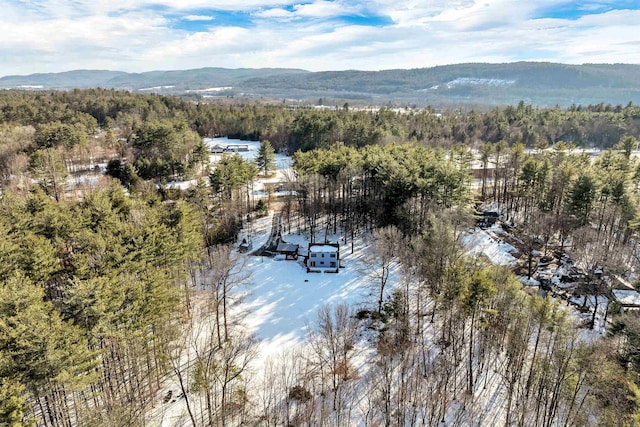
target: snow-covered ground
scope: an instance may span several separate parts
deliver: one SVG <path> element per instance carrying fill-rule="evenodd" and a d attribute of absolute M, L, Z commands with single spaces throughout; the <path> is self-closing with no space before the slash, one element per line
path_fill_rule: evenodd
<path fill-rule="evenodd" d="M 255 196 L 259 197 L 267 195 L 266 188 L 268 186 L 287 181 L 288 177 L 292 177 L 292 158 L 284 154 L 278 153 L 275 156 L 275 161 L 276 173 L 271 177 L 258 177 L 254 184 Z M 91 163 L 81 166 L 89 171 L 88 172 L 68 177 L 65 184 L 65 191 L 72 191 L 79 188 L 94 188 L 98 185 L 100 177 L 106 172 L 107 163 Z M 260 145 L 260 141 L 244 141 L 222 137 L 220 138 L 205 138 L 205 144 L 210 148 L 214 146 L 226 147 L 230 145 L 248 145 L 248 151 L 241 151 L 237 153 L 246 161 L 253 161 L 256 159 Z M 170 181 L 164 185 L 168 188 L 186 190 L 194 186 L 198 183 L 198 179 L 192 179 L 190 180 L 178 180 Z M 229 155 L 229 153 L 221 154 L 212 154 L 210 156 L 210 163 L 213 168 L 216 163 L 220 161 L 223 155 Z M 289 193 L 276 191 L 274 196 L 284 195 L 288 195 Z M 209 181 L 205 179 L 205 185 Z"/>
<path fill-rule="evenodd" d="M 490 262 L 495 265 L 514 266 L 518 260 L 511 254 L 517 252 L 515 248 L 501 239 L 502 230 L 498 224 L 497 224 L 485 230 L 477 228 L 462 237 L 462 244 L 470 255 L 475 256 L 486 256 Z"/>
<path fill-rule="evenodd" d="M 224 137 L 217 138 L 205 138 L 205 144 L 210 148 L 216 146 L 227 147 L 231 145 L 248 145 L 248 151 L 239 151 L 238 153 L 244 160 L 251 161 L 256 159 L 260 145 L 260 141 L 246 141 L 235 139 L 231 139 Z M 292 161 L 291 157 L 285 155 L 277 152 L 275 157 L 276 169 L 286 169 L 290 167 Z M 211 159 L 211 164 L 215 164 L 221 159 L 222 155 L 229 155 L 227 154 L 211 154 L 210 161 Z"/>
<path fill-rule="evenodd" d="M 287 181 L 288 177 L 293 177 L 292 166 L 292 158 L 282 153 L 276 153 L 275 158 L 275 163 L 276 171 L 273 177 L 259 177 L 254 184 L 254 195 L 259 197 L 268 194 L 265 192 L 267 186 Z M 205 144 L 210 148 L 215 146 L 219 146 L 225 148 L 231 145 L 248 145 L 248 151 L 239 151 L 237 154 L 247 161 L 254 161 L 257 157 L 260 145 L 260 141 L 244 141 L 222 137 L 220 138 L 205 138 Z M 210 163 L 213 167 L 222 157 L 230 154 L 228 153 L 221 154 L 215 153 L 210 154 Z"/>
<path fill-rule="evenodd" d="M 176 180 L 168 182 L 164 185 L 167 188 L 186 190 L 194 186 L 198 183 L 199 179 L 195 179 L 191 180 L 183 181 Z M 156 185 L 156 187 L 160 187 L 160 185 Z M 205 181 L 203 182 L 208 183 L 206 179 Z"/>
<path fill-rule="evenodd" d="M 350 245 L 343 245 L 340 252 L 341 266 L 339 273 L 307 273 L 301 256 L 297 262 L 237 253 L 243 272 L 249 277 L 240 292 L 245 294 L 243 303 L 233 309 L 235 313 L 243 313 L 243 325 L 258 338 L 257 355 L 250 368 L 255 373 L 261 372 L 270 359 L 278 358 L 284 353 L 304 347 L 309 325 L 315 322 L 319 308 L 326 304 L 333 306 L 344 302 L 353 307 L 363 306 L 367 303 L 373 303 L 374 298 L 370 294 L 371 273 L 374 268 L 371 264 L 370 254 L 370 242 L 359 238 L 351 255 Z M 168 403 L 158 403 L 151 417 L 152 422 L 165 427 L 187 424 L 188 417 L 184 398 L 174 398 Z M 270 212 L 268 216 L 254 220 L 250 228 L 243 229 L 238 240 L 251 237 L 254 250 L 265 244 L 270 234 L 274 213 Z M 175 378 L 168 378 L 160 394 L 164 397 L 170 390 L 173 396 L 180 396 L 179 384 Z M 307 249 L 308 237 L 298 234 L 283 235 L 283 241 L 300 244 L 302 253 Z M 389 279 L 390 287 L 398 281 L 398 268 L 396 264 Z M 191 351 L 185 351 L 180 364 L 188 368 Z M 201 333 L 199 338 L 191 338 L 191 342 L 206 338 L 208 333 Z M 337 236 L 327 236 L 328 241 L 337 241 Z M 317 241 L 323 241 L 325 236 L 316 236 Z M 201 323 L 207 323 L 206 319 L 201 319 Z"/>
<path fill-rule="evenodd" d="M 541 269 L 530 280 L 525 276 L 517 276 L 523 286 L 540 286 L 540 280 L 549 279 L 555 290 L 553 298 L 565 306 L 578 325 L 589 325 L 596 305 L 594 296 L 573 296 L 576 289 L 576 283 L 570 282 L 564 282 L 559 279 L 564 275 L 569 274 L 568 265 L 559 265 L 553 264 Z M 518 259 L 512 255 L 518 253 L 517 249 L 504 241 L 505 232 L 498 223 L 487 229 L 476 228 L 462 237 L 462 243 L 469 255 L 476 256 L 485 256 L 493 265 L 502 265 L 512 267 L 518 263 Z M 598 296 L 597 312 L 593 329 L 580 328 L 580 337 L 587 341 L 591 341 L 605 334 L 606 330 L 605 318 L 609 299 L 603 296 Z M 640 303 L 640 295 L 635 291 L 617 291 L 613 292 L 619 300 L 624 299 L 625 303 Z M 584 306 L 587 311 L 582 311 L 577 308 Z M 534 256 L 543 255 L 539 253 Z"/>
<path fill-rule="evenodd" d="M 370 290 L 367 286 L 367 274 L 369 269 L 365 254 L 365 247 L 361 246 L 352 254 L 343 247 L 341 254 L 341 267 L 339 273 L 307 273 L 302 261 L 288 261 L 262 257 L 249 257 L 246 267 L 252 274 L 250 289 L 251 293 L 244 307 L 251 312 L 248 321 L 248 326 L 260 339 L 260 353 L 263 358 L 279 352 L 288 347 L 297 345 L 304 340 L 307 325 L 315 320 L 318 309 L 325 304 L 333 305 L 343 303 L 357 306 L 367 301 Z M 300 242 L 299 236 L 282 236 L 286 242 Z"/>

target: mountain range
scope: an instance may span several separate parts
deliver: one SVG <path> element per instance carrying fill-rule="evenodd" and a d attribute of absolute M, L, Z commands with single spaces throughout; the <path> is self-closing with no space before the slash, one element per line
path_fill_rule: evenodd
<path fill-rule="evenodd" d="M 0 89 L 57 90 L 98 87 L 176 95 L 193 93 L 206 97 L 255 97 L 275 99 L 303 100 L 331 105 L 340 102 L 350 102 L 373 105 L 498 105 L 513 104 L 523 101 L 528 104 L 543 106 L 582 104 L 640 104 L 640 65 L 624 64 L 591 64 L 575 65 L 540 62 L 518 62 L 499 64 L 475 63 L 459 64 L 407 70 L 359 71 L 355 70 L 314 72 L 299 69 L 279 68 L 248 69 L 204 68 L 199 69 L 135 73 L 101 70 L 77 70 L 58 73 L 47 73 L 22 76 L 7 76 L 0 78 Z"/>

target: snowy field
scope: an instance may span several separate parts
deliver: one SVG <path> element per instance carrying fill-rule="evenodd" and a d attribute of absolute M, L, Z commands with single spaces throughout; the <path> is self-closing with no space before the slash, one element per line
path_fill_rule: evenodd
<path fill-rule="evenodd" d="M 257 156 L 260 145 L 260 141 L 245 141 L 237 139 L 231 139 L 224 137 L 218 138 L 205 138 L 205 143 L 210 149 L 215 146 L 227 147 L 231 145 L 247 145 L 249 149 L 248 151 L 239 151 L 238 154 L 245 160 L 250 161 L 254 161 Z M 291 157 L 287 156 L 283 154 L 277 153 L 275 161 L 277 169 L 288 169 L 291 165 Z M 211 154 L 210 160 L 212 165 L 216 163 L 221 159 L 222 155 L 229 155 L 227 154 Z"/>
<path fill-rule="evenodd" d="M 304 345 L 309 325 L 315 322 L 319 308 L 326 304 L 331 306 L 346 303 L 355 308 L 374 303 L 368 285 L 371 281 L 372 266 L 368 256 L 371 246 L 365 238 L 356 242 L 354 253 L 350 253 L 350 245 L 341 246 L 341 267 L 339 273 L 307 273 L 301 257 L 296 262 L 246 254 L 238 254 L 238 261 L 247 277 L 246 283 L 237 289 L 238 293 L 245 295 L 243 303 L 233 309 L 235 313 L 244 313 L 243 326 L 258 339 L 257 355 L 250 366 L 251 373 L 259 374 L 270 359 L 278 357 L 284 353 L 299 349 Z M 152 423 L 165 427 L 189 424 L 184 398 L 175 398 L 168 404 L 158 403 L 151 419 Z M 239 241 L 251 235 L 254 251 L 266 242 L 270 234 L 274 212 L 253 222 L 251 232 L 245 229 L 240 233 Z M 192 343 L 204 339 L 212 333 L 207 331 L 209 320 L 200 319 L 194 329 L 200 335 L 191 337 Z M 299 244 L 303 253 L 309 240 L 301 234 L 283 235 L 283 241 Z M 166 382 L 160 395 L 165 395 L 170 391 L 174 397 L 180 395 L 179 383 L 171 377 Z M 181 366 L 189 366 L 194 355 L 189 350 L 182 355 Z M 396 266 L 389 280 L 390 285 L 398 280 Z M 337 240 L 329 236 L 329 241 Z"/>
<path fill-rule="evenodd" d="M 244 307 L 251 313 L 248 320 L 248 326 L 260 339 L 260 357 L 266 357 L 295 346 L 304 340 L 307 325 L 315 320 L 318 309 L 325 304 L 335 305 L 345 303 L 358 306 L 367 301 L 369 290 L 366 285 L 368 269 L 364 248 L 362 246 L 351 255 L 344 247 L 342 256 L 340 273 L 307 273 L 302 262 L 279 260 L 265 257 L 249 257 L 246 267 L 252 274 L 251 284 L 249 288 L 251 293 Z M 295 240 L 290 236 L 282 236 L 286 242 Z"/>

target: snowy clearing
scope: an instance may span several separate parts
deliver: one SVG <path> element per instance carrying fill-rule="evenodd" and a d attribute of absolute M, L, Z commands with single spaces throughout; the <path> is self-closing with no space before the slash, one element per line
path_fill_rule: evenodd
<path fill-rule="evenodd" d="M 467 234 L 462 237 L 462 243 L 464 247 L 470 255 L 475 256 L 483 255 L 488 258 L 491 263 L 495 265 L 513 266 L 517 263 L 517 259 L 510 253 L 516 252 L 516 248 L 500 239 L 498 236 L 502 231 L 499 225 L 496 224 L 490 228 L 485 230 L 477 228 L 472 232 Z"/>
<path fill-rule="evenodd" d="M 290 261 L 278 260 L 265 257 L 249 257 L 246 267 L 252 274 L 252 284 L 248 287 L 251 293 L 244 307 L 251 312 L 248 324 L 260 339 L 260 353 L 262 357 L 267 357 L 283 350 L 287 346 L 294 346 L 304 340 L 307 325 L 315 320 L 317 311 L 322 305 L 346 303 L 358 306 L 367 301 L 370 290 L 367 286 L 369 268 L 365 255 L 365 248 L 361 244 L 353 254 L 347 252 L 341 255 L 341 266 L 339 273 L 307 273 L 302 261 Z M 291 236 L 282 236 L 285 241 L 301 241 Z"/>
<path fill-rule="evenodd" d="M 244 301 L 232 310 L 237 314 L 242 314 L 244 327 L 258 339 L 257 353 L 250 366 L 250 371 L 256 374 L 264 371 L 266 364 L 283 357 L 283 353 L 294 352 L 305 348 L 309 326 L 315 322 L 319 308 L 326 304 L 333 306 L 344 303 L 357 308 L 373 302 L 370 286 L 373 268 L 369 255 L 371 251 L 369 240 L 361 238 L 356 241 L 354 253 L 350 253 L 350 245 L 341 246 L 339 273 L 308 273 L 301 257 L 296 261 L 243 254 L 237 254 L 243 270 L 249 277 L 246 284 L 238 290 Z M 184 398 L 179 397 L 181 393 L 177 379 L 173 376 L 165 382 L 160 395 L 179 396 L 166 403 L 157 403 L 151 421 L 164 427 L 188 424 L 188 415 Z M 250 238 L 254 250 L 267 242 L 275 213 L 271 211 L 268 216 L 254 220 L 250 229 L 243 229 L 238 240 Z M 211 320 L 207 318 L 194 319 L 190 341 L 202 346 L 211 333 Z M 297 244 L 306 252 L 308 237 L 298 234 L 282 235 L 284 241 Z M 191 348 L 183 353 L 179 364 L 188 372 L 195 354 Z M 389 290 L 398 282 L 399 269 L 397 264 L 392 268 Z M 364 366 L 367 352 L 363 352 L 359 364 Z M 326 236 L 328 241 L 337 241 L 337 236 Z M 324 241 L 325 236 L 316 236 L 317 241 Z"/>

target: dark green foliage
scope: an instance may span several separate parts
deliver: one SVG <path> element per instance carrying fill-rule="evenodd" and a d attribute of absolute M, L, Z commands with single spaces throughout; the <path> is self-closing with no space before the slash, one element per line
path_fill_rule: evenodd
<path fill-rule="evenodd" d="M 413 221 L 414 209 L 408 202 L 416 198 L 420 200 L 419 204 L 425 207 L 431 205 L 446 208 L 465 203 L 469 197 L 469 184 L 470 177 L 466 168 L 458 168 L 453 162 L 446 159 L 445 152 L 408 144 L 401 145 L 371 146 L 358 150 L 348 147 L 336 147 L 332 149 L 297 152 L 294 156 L 294 167 L 301 176 L 310 176 L 317 174 L 330 182 L 336 182 L 339 176 L 350 173 L 363 178 L 359 184 L 363 186 L 362 193 L 369 196 L 360 203 L 360 208 L 371 212 L 379 225 L 395 224 L 407 230 L 420 225 Z"/>
<path fill-rule="evenodd" d="M 210 182 L 213 194 L 220 196 L 224 200 L 230 200 L 234 194 L 235 191 L 240 189 L 244 186 L 250 185 L 257 175 L 258 169 L 254 163 L 243 160 L 238 154 L 231 156 L 226 156 L 217 164 L 215 169 L 210 175 Z"/>
<path fill-rule="evenodd" d="M 588 223 L 590 214 L 592 210 L 593 205 L 596 194 L 596 185 L 595 181 L 591 176 L 583 174 L 579 176 L 573 185 L 570 191 L 570 196 L 568 208 L 570 213 L 576 216 L 579 225 L 585 225 Z"/>
<path fill-rule="evenodd" d="M 268 203 L 263 200 L 265 199 L 261 199 L 256 203 L 255 208 L 256 213 L 260 216 L 264 216 L 267 214 L 268 210 Z"/>
<path fill-rule="evenodd" d="M 259 170 L 261 171 L 264 176 L 269 176 L 275 168 L 275 152 L 271 144 L 267 139 L 261 142 L 257 156 L 255 160 Z"/>
<path fill-rule="evenodd" d="M 113 183 L 105 190 L 86 194 L 81 202 L 57 203 L 37 191 L 25 199 L 5 193 L 0 201 L 0 341 L 0 395 L 7 394 L 7 406 L 0 406 L 0 422 L 20 416 L 22 394 L 28 394 L 30 401 L 60 399 L 61 389 L 70 394 L 88 387 L 115 387 L 122 391 L 111 395 L 112 402 L 102 408 L 100 400 L 90 402 L 91 411 L 117 410 L 117 402 L 135 407 L 133 391 L 148 378 L 163 375 L 166 356 L 162 343 L 172 334 L 173 321 L 181 306 L 182 290 L 176 285 L 185 281 L 187 265 L 192 262 L 203 243 L 198 215 L 184 202 L 158 203 L 151 200 L 129 198 L 119 184 Z M 124 369 L 123 354 L 136 354 L 156 360 L 144 369 L 131 359 L 137 370 L 131 371 L 129 379 L 107 385 L 104 380 L 117 381 L 113 369 Z M 57 400 L 49 410 L 48 417 L 64 417 L 68 408 Z M 107 372 L 110 377 L 101 377 L 100 372 Z"/>
<path fill-rule="evenodd" d="M 129 188 L 137 183 L 139 179 L 133 167 L 129 164 L 118 159 L 111 159 L 107 164 L 106 170 L 106 174 L 114 178 L 118 179 L 125 188 Z"/>
<path fill-rule="evenodd" d="M 30 420 L 25 420 L 25 413 L 28 409 L 28 405 L 26 401 L 24 386 L 20 383 L 13 380 L 7 377 L 3 378 L 0 377 L 0 425 L 8 427 L 20 427 L 34 425 Z"/>
<path fill-rule="evenodd" d="M 202 141 L 195 133 L 190 130 L 184 122 L 178 120 L 158 122 L 152 121 L 134 127 L 135 136 L 132 147 L 136 150 L 136 158 L 134 165 L 139 176 L 144 179 L 167 178 L 184 174 L 196 164 L 192 160 L 196 148 L 198 152 L 198 164 L 204 161 L 202 153 Z"/>
<path fill-rule="evenodd" d="M 87 146 L 87 131 L 90 129 L 85 129 L 81 124 L 66 124 L 59 122 L 52 122 L 40 125 L 36 128 L 35 141 L 37 148 L 44 149 L 62 147 L 69 149 L 78 146 Z"/>

